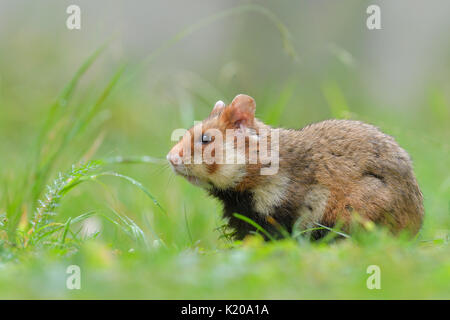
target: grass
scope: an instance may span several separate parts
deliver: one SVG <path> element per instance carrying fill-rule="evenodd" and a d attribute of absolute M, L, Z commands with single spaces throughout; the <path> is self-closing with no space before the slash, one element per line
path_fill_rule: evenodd
<path fill-rule="evenodd" d="M 371 106 L 363 91 L 352 97 L 333 77 L 311 84 L 322 99 L 320 116 L 308 108 L 301 107 L 301 118 L 294 106 L 313 103 L 302 90 L 305 84 L 301 77 L 292 77 L 270 94 L 263 83 L 257 96 L 258 116 L 267 123 L 292 127 L 331 117 L 359 119 L 373 123 L 396 138 L 413 156 L 417 176 L 425 196 L 426 218 L 423 229 L 416 239 L 393 238 L 382 230 L 373 227 L 341 241 L 333 241 L 333 233 L 324 241 L 309 243 L 301 234 L 285 235 L 285 239 L 265 242 L 258 233 L 241 241 L 233 241 L 220 214 L 219 204 L 180 178 L 174 177 L 163 159 L 170 147 L 170 132 L 193 115 L 198 119 L 205 117 L 213 103 L 207 92 L 183 92 L 193 102 L 180 111 L 166 110 L 175 103 L 161 96 L 157 87 L 145 93 L 145 108 L 140 98 L 143 94 L 136 82 L 136 72 L 146 64 L 130 65 L 122 64 L 111 73 L 108 81 L 90 83 L 92 91 L 82 87 L 84 77 L 107 49 L 106 44 L 87 58 L 51 106 L 40 105 L 19 116 L 32 127 L 16 134 L 16 143 L 0 145 L 2 170 L 0 189 L 0 298 L 54 298 L 245 299 L 302 299 L 355 298 L 359 299 L 450 298 L 450 264 L 449 245 L 450 209 L 449 136 L 448 122 L 441 119 L 448 114 L 448 103 L 439 88 L 431 91 L 430 103 L 407 115 L 386 110 L 379 114 L 357 105 L 357 101 Z M 163 53 L 200 28 L 237 14 L 257 13 L 271 22 L 280 33 L 284 49 L 296 65 L 299 60 L 287 28 L 273 13 L 262 7 L 250 5 L 232 9 L 204 19 L 180 32 L 149 56 L 148 62 L 152 62 Z M 0 132 L 4 136 L 15 130 L 14 100 L 5 92 L 1 101 L 7 111 Z M 66 289 L 67 266 L 80 265 L 82 274 L 82 290 Z M 366 288 L 367 267 L 377 264 L 381 270 L 381 290 L 370 290 Z M 37 115 L 47 116 L 40 123 L 40 133 L 33 139 Z M 358 83 L 357 75 L 346 73 L 346 81 Z M 193 86 L 203 87 L 204 81 L 193 77 Z M 230 99 L 236 92 L 230 84 L 226 94 Z M 255 223 L 244 216 L 237 214 L 244 222 Z"/>

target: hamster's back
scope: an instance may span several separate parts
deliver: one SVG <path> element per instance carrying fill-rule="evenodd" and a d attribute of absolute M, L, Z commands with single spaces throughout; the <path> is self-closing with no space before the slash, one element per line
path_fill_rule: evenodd
<path fill-rule="evenodd" d="M 412 165 L 409 155 L 395 141 L 392 137 L 383 133 L 374 126 L 357 121 L 343 120 L 329 120 L 318 123 L 312 124 L 298 131 L 288 130 L 290 135 L 295 137 L 294 141 L 302 141 L 302 152 L 306 152 L 310 163 L 314 164 L 314 177 L 318 184 L 326 187 L 331 192 L 323 218 L 323 222 L 333 225 L 339 215 L 344 218 L 348 218 L 355 212 L 372 221 L 388 225 L 394 231 L 402 229 L 406 229 L 415 234 L 420 228 L 423 218 L 423 198 L 412 169 Z"/>

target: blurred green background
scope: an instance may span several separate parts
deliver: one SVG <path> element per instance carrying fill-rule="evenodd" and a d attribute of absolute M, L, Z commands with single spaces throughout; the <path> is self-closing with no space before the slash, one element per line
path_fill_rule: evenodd
<path fill-rule="evenodd" d="M 450 298 L 450 258 L 448 244 L 450 221 L 450 26 L 448 1 L 223 1 L 46 1 L 0 1 L 0 298 L 246 298 L 250 299 L 357 298 Z M 392 239 L 380 230 L 340 242 L 312 244 L 294 239 L 264 244 L 257 236 L 238 244 L 223 236 L 220 204 L 170 171 L 161 161 L 173 144 L 170 138 L 173 129 L 188 127 L 207 116 L 216 100 L 230 101 L 239 92 L 255 97 L 258 117 L 271 125 L 295 128 L 330 118 L 352 118 L 374 124 L 393 137 L 410 153 L 425 200 L 426 220 L 417 240 Z M 120 177 L 105 176 L 80 184 L 61 196 L 55 215 L 47 221 L 66 225 L 50 225 L 51 234 L 32 242 L 32 220 L 53 181 L 88 160 L 142 157 L 133 163 L 103 163 L 94 172 L 117 172 L 143 184 L 137 186 Z M 82 266 L 82 290 L 66 289 L 66 269 L 71 263 Z M 382 290 L 368 290 L 366 267 L 375 263 L 382 269 Z M 380 5 L 382 30 L 368 30 L 366 8 L 371 4 Z M 81 30 L 66 29 L 67 8 L 71 3 L 81 7 Z M 77 80 L 77 71 L 104 43 L 106 47 Z M 66 99 L 62 99 L 75 75 L 76 85 Z M 92 217 L 72 223 L 70 219 L 92 212 Z M 157 207 L 148 194 L 164 209 Z"/>

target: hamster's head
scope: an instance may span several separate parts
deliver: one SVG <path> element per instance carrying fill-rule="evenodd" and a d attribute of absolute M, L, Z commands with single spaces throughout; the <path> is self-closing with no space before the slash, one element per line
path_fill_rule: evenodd
<path fill-rule="evenodd" d="M 236 186 L 248 174 L 248 147 L 252 139 L 257 139 L 255 132 L 257 121 L 255 117 L 255 100 L 249 96 L 240 94 L 227 106 L 221 101 L 217 102 L 208 117 L 204 120 L 195 124 L 192 128 L 179 135 L 171 135 L 174 140 L 181 136 L 178 142 L 167 155 L 167 159 L 175 173 L 182 176 L 193 184 L 208 188 L 212 187 L 220 189 L 227 189 Z"/>

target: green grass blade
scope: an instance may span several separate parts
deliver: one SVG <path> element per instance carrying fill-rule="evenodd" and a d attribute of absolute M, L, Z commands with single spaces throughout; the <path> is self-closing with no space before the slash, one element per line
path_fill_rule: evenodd
<path fill-rule="evenodd" d="M 112 157 L 98 160 L 103 164 L 137 164 L 141 163 L 146 164 L 167 164 L 167 160 L 165 159 L 152 157 L 150 156 L 114 156 L 116 157 Z"/>
<path fill-rule="evenodd" d="M 134 179 L 128 176 L 114 172 L 103 172 L 98 174 L 97 174 L 90 177 L 91 179 L 95 179 L 101 176 L 109 176 L 118 177 L 128 181 L 143 191 L 152 201 L 163 213 L 167 215 L 167 213 L 157 200 L 141 183 Z"/>
<path fill-rule="evenodd" d="M 344 237 L 346 238 L 350 238 L 350 236 L 349 235 L 342 232 L 340 232 L 334 229 L 323 225 L 319 223 L 314 223 L 317 225 L 321 227 L 322 228 L 326 229 L 331 232 Z"/>
<path fill-rule="evenodd" d="M 59 108 L 66 106 L 79 82 L 82 77 L 103 52 L 107 46 L 107 42 L 101 46 L 84 61 L 67 85 L 65 86 L 53 105 L 52 105 L 50 109 L 49 114 L 42 128 L 37 141 L 38 153 L 40 151 L 44 137 L 48 132 L 50 127 L 54 122 Z"/>
<path fill-rule="evenodd" d="M 75 122 L 71 128 L 65 132 L 64 136 L 60 144 L 53 152 L 39 170 L 38 173 L 39 181 L 38 179 L 35 185 L 35 194 L 38 194 L 42 184 L 45 182 L 50 171 L 57 159 L 61 154 L 64 148 L 69 145 L 70 141 L 78 134 L 82 132 L 89 124 L 93 118 L 99 111 L 101 106 L 117 83 L 123 73 L 125 69 L 125 65 L 122 65 L 115 73 L 105 88 L 100 96 L 95 103 L 88 112 L 86 116 Z"/>
<path fill-rule="evenodd" d="M 259 231 L 261 232 L 269 238 L 270 240 L 275 241 L 274 237 L 271 236 L 269 232 L 268 232 L 258 224 L 256 222 L 245 216 L 235 213 L 236 214 L 232 214 L 237 218 L 240 219 L 248 223 L 254 227 Z"/>
<path fill-rule="evenodd" d="M 31 189 L 31 200 L 32 212 L 34 209 L 34 205 L 41 194 L 42 188 L 46 181 L 51 167 L 59 154 L 59 150 L 54 151 L 53 155 L 46 162 L 42 157 L 42 152 L 45 140 L 61 114 L 61 107 L 66 107 L 74 92 L 81 78 L 98 58 L 108 45 L 105 43 L 86 59 L 76 72 L 68 84 L 64 88 L 56 100 L 50 108 L 47 118 L 43 125 L 37 138 L 36 145 L 35 159 L 34 163 L 33 176 L 34 183 Z"/>
<path fill-rule="evenodd" d="M 65 224 L 64 230 L 63 233 L 60 244 L 63 245 L 64 245 L 65 240 L 70 227 L 71 221 L 71 219 L 70 216 Z"/>

